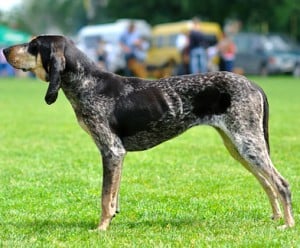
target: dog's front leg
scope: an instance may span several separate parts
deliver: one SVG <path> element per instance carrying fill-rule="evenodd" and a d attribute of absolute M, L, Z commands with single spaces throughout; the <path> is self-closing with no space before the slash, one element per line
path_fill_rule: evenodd
<path fill-rule="evenodd" d="M 123 161 L 125 155 L 125 151 L 117 154 L 113 153 L 106 154 L 102 154 L 103 166 L 103 171 L 102 206 L 102 213 L 100 223 L 98 227 L 99 230 L 106 230 L 108 227 L 112 219 L 115 215 L 118 210 L 118 194 L 120 185 L 121 173 Z"/>

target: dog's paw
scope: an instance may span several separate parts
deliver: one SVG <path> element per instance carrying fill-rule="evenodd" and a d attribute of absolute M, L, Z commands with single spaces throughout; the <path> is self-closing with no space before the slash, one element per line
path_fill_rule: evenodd
<path fill-rule="evenodd" d="M 93 233 L 106 231 L 108 228 L 108 226 L 104 227 L 106 226 L 100 225 L 96 228 L 92 229 L 89 229 L 88 231 L 89 233 Z"/>
<path fill-rule="evenodd" d="M 106 231 L 108 229 L 108 225 L 99 225 L 96 230 L 97 231 Z"/>
<path fill-rule="evenodd" d="M 283 230 L 281 231 L 286 230 L 291 227 L 289 227 L 289 226 L 285 224 L 285 225 L 278 226 L 277 229 L 279 230 Z"/>
<path fill-rule="evenodd" d="M 108 228 L 110 224 L 111 220 L 112 219 L 104 219 L 106 220 L 101 220 L 101 221 L 97 228 L 98 231 L 106 231 Z"/>
<path fill-rule="evenodd" d="M 281 225 L 282 226 L 277 227 L 278 230 L 286 230 L 293 227 L 295 225 L 294 221 L 293 223 Z"/>

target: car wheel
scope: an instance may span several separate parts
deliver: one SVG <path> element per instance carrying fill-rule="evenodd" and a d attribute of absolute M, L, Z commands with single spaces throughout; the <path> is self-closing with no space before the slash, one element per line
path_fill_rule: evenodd
<path fill-rule="evenodd" d="M 296 77 L 300 77 L 300 63 L 296 65 L 293 71 L 293 76 Z"/>

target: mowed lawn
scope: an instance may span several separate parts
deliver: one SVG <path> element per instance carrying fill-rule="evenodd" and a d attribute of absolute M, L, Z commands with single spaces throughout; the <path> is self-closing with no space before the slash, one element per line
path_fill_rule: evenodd
<path fill-rule="evenodd" d="M 293 229 L 282 231 L 275 228 L 281 224 L 270 219 L 271 212 L 268 200 L 258 182 L 241 165 L 231 158 L 222 143 L 221 139 L 213 128 L 203 126 L 194 128 L 179 137 L 148 151 L 128 154 L 125 161 L 121 187 L 121 212 L 113 221 L 107 232 L 93 232 L 99 221 L 102 172 L 100 156 L 90 137 L 78 125 L 74 114 L 62 91 L 55 105 L 47 106 L 43 99 L 48 85 L 34 79 L 0 79 L 0 247 L 300 247 L 300 79 L 282 76 L 283 77 L 251 78 L 265 90 L 269 98 L 270 108 L 270 131 L 271 155 L 274 163 L 283 176 L 287 178 L 291 185 L 296 225 Z"/>

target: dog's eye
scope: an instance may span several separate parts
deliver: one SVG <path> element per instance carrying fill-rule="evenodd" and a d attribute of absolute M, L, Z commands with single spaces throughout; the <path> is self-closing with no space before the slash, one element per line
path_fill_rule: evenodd
<path fill-rule="evenodd" d="M 38 46 L 37 42 L 33 41 L 34 42 L 29 43 L 28 52 L 34 55 L 37 55 L 38 51 Z"/>

